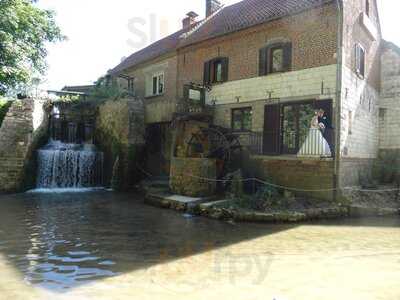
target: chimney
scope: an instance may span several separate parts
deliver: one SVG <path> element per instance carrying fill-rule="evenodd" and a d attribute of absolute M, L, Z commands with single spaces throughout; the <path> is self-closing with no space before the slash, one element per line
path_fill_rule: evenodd
<path fill-rule="evenodd" d="M 220 8 L 222 7 L 222 4 L 217 0 L 206 0 L 206 17 L 208 17 L 212 15 L 214 13 Z"/>
<path fill-rule="evenodd" d="M 194 24 L 196 23 L 196 19 L 198 16 L 195 12 L 191 11 L 192 12 L 187 13 L 186 18 L 182 20 L 182 24 L 184 29 L 190 27 Z"/>

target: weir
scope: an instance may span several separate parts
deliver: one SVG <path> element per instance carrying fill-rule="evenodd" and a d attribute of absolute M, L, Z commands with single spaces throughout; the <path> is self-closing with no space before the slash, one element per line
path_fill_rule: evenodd
<path fill-rule="evenodd" d="M 86 188 L 99 187 L 103 186 L 103 153 L 97 149 L 93 142 L 93 126 L 88 122 L 76 122 L 72 120 L 68 120 L 60 114 L 58 109 L 54 106 L 50 120 L 49 133 L 50 139 L 47 145 L 38 150 L 38 163 L 37 188 L 42 189 Z"/>

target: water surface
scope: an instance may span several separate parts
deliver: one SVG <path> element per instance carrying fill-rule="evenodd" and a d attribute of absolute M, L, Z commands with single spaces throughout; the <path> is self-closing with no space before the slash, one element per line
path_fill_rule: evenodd
<path fill-rule="evenodd" d="M 19 274 L 22 282 L 35 287 L 57 292 L 66 292 L 94 283 L 99 283 L 107 279 L 117 278 L 108 288 L 124 289 L 135 284 L 157 284 L 156 288 L 173 284 L 175 289 L 187 291 L 186 287 L 208 284 L 207 288 L 218 291 L 222 285 L 234 294 L 240 283 L 248 279 L 251 284 L 259 279 L 259 267 L 256 263 L 272 264 L 268 279 L 255 286 L 260 293 L 269 285 L 282 292 L 290 293 L 305 288 L 306 283 L 301 280 L 313 279 L 313 285 L 321 279 L 321 286 L 330 283 L 333 289 L 340 284 L 346 274 L 350 276 L 370 276 L 363 282 L 376 281 L 385 276 L 387 284 L 400 273 L 400 218 L 347 220 L 291 225 L 253 224 L 233 224 L 197 217 L 192 217 L 175 212 L 146 206 L 139 195 L 104 192 L 58 194 L 34 193 L 0 196 L 0 264 L 3 260 Z M 242 259 L 250 259 L 245 269 L 237 269 L 236 263 Z M 229 270 L 224 274 L 220 269 L 222 260 Z M 0 270 L 0 277 L 7 279 L 8 273 Z M 153 270 L 145 274 L 139 278 L 137 274 L 142 271 Z M 286 282 L 289 289 L 280 287 L 282 280 Z M 374 285 L 361 284 L 361 290 Z M 377 270 L 389 272 L 378 276 Z M 205 292 L 203 285 L 195 292 Z M 382 289 L 385 283 L 376 282 Z M 156 266 L 168 266 L 159 270 Z M 129 280 L 128 287 L 122 284 Z M 0 285 L 0 290 L 8 287 Z M 354 283 L 349 289 L 355 289 Z M 11 287 L 9 293 L 16 289 Z M 13 278 L 13 282 L 20 280 Z"/>

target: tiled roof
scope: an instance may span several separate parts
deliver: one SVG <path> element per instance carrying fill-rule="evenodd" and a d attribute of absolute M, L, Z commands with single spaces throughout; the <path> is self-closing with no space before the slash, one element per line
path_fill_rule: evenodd
<path fill-rule="evenodd" d="M 139 51 L 132 54 L 109 72 L 111 74 L 119 73 L 126 69 L 168 53 L 175 50 L 179 47 L 195 43 L 260 24 L 282 17 L 299 12 L 331 2 L 334 0 L 246 0 L 223 8 L 208 20 L 204 20 L 190 28 L 180 30 L 167 37 L 162 39 Z M 187 35 L 181 38 L 185 32 Z"/>
<path fill-rule="evenodd" d="M 204 40 L 240 30 L 299 12 L 331 2 L 334 0 L 245 0 L 238 3 L 225 7 L 196 31 L 183 41 L 182 40 L 182 45 L 187 45 L 199 42 Z"/>
<path fill-rule="evenodd" d="M 180 36 L 184 33 L 190 29 L 182 29 L 158 41 L 139 51 L 134 53 L 121 62 L 121 63 L 108 72 L 111 74 L 121 73 L 120 72 L 126 69 L 147 61 L 158 57 L 168 53 L 172 51 L 176 50 L 180 40 Z"/>

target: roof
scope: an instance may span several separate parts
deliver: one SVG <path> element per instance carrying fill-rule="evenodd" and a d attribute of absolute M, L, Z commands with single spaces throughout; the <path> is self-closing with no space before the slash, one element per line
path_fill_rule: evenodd
<path fill-rule="evenodd" d="M 111 70 L 108 73 L 113 74 L 119 73 L 126 69 L 168 53 L 177 49 L 180 40 L 180 36 L 191 29 L 193 28 L 191 27 L 182 29 L 158 41 L 139 51 L 134 53 L 121 62 L 121 63 Z"/>
<path fill-rule="evenodd" d="M 80 86 L 66 86 L 60 91 L 67 92 L 85 93 L 88 93 L 94 89 L 96 87 L 93 85 L 82 85 Z"/>
<path fill-rule="evenodd" d="M 244 0 L 240 2 L 223 8 L 210 17 L 193 25 L 193 26 L 180 30 L 166 37 L 131 55 L 110 71 L 109 74 L 117 74 L 129 68 L 174 51 L 181 46 L 185 46 L 203 41 L 212 38 L 240 30 L 293 14 L 331 2 L 334 0 Z"/>
<path fill-rule="evenodd" d="M 334 0 L 245 0 L 240 2 L 223 8 L 213 17 L 195 31 L 182 42 L 182 46 L 184 46 L 200 42 L 212 38 L 230 33 L 290 15 L 297 13 L 332 2 Z"/>

